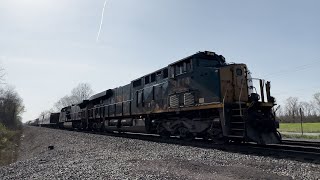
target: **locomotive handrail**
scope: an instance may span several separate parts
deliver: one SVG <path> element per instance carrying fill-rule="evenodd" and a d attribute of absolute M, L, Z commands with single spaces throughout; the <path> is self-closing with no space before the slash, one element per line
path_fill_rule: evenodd
<path fill-rule="evenodd" d="M 256 94 L 257 94 L 262 98 L 260 99 L 262 103 L 263 101 L 264 103 L 265 97 L 264 95 L 265 81 L 264 79 L 256 78 L 247 78 L 249 79 L 247 80 L 252 82 L 252 85 L 250 86 L 248 86 L 248 88 L 253 89 L 255 89 Z M 255 84 L 259 87 L 260 91 L 258 94 L 257 88 L 254 86 L 253 82 L 257 82 L 258 80 L 258 84 Z"/>
<path fill-rule="evenodd" d="M 242 81 L 241 86 L 241 87 L 239 95 L 239 101 L 238 104 L 239 102 L 240 116 L 242 116 L 242 110 L 241 103 L 240 99 L 241 100 L 243 85 L 244 85 L 243 80 L 242 78 L 241 83 Z"/>
<path fill-rule="evenodd" d="M 248 80 L 263 80 L 265 79 L 255 78 L 248 78 Z"/>
<path fill-rule="evenodd" d="M 225 98 L 228 91 L 228 88 L 227 88 L 223 98 L 223 103 L 222 101 L 223 105 L 223 119 L 226 119 L 225 118 Z M 224 125 L 226 125 L 226 121 L 224 120 Z"/>

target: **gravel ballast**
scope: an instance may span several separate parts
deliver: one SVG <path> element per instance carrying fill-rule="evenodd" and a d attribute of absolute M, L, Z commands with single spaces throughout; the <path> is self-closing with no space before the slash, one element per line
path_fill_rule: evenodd
<path fill-rule="evenodd" d="M 316 164 L 299 162 L 291 160 L 268 157 L 226 152 L 220 150 L 153 142 L 141 140 L 110 136 L 91 134 L 79 132 L 54 129 L 35 127 L 25 127 L 24 132 L 23 139 L 21 143 L 18 161 L 8 166 L 0 167 L 0 179 L 320 179 L 320 165 Z M 54 146 L 53 150 L 47 149 L 50 145 Z"/>

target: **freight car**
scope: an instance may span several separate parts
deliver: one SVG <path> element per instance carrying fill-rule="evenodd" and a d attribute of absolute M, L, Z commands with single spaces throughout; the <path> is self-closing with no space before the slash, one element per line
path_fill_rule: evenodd
<path fill-rule="evenodd" d="M 82 129 L 97 131 L 153 133 L 166 137 L 173 135 L 185 139 L 192 139 L 196 137 L 211 139 L 216 142 L 235 141 L 248 141 L 260 144 L 278 143 L 282 140 L 280 135 L 277 131 L 278 126 L 273 109 L 276 100 L 270 95 L 270 83 L 260 79 L 251 78 L 250 72 L 245 64 L 228 64 L 223 56 L 212 52 L 206 51 L 197 53 L 173 63 L 161 69 L 134 80 L 129 84 L 99 93 L 78 104 L 66 107 L 61 110 L 59 121 L 59 127 Z M 260 83 L 257 88 L 253 86 L 253 81 Z"/>

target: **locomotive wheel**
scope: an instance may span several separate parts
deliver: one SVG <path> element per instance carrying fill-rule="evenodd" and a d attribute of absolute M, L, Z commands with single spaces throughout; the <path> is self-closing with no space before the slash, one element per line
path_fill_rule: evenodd
<path fill-rule="evenodd" d="M 93 123 L 92 128 L 93 131 L 97 131 L 97 123 Z"/>
<path fill-rule="evenodd" d="M 190 132 L 186 127 L 179 127 L 178 130 L 179 133 L 179 137 L 184 140 L 189 141 L 193 140 L 194 138 L 193 134 L 191 133 Z"/>
<path fill-rule="evenodd" d="M 169 139 L 171 134 L 169 133 L 171 132 L 165 131 L 164 131 L 160 133 L 160 136 L 165 139 Z"/>
<path fill-rule="evenodd" d="M 163 126 L 159 125 L 157 129 L 158 133 L 162 138 L 166 139 L 170 138 L 171 133 L 166 130 Z"/>
<path fill-rule="evenodd" d="M 213 139 L 213 141 L 214 143 L 219 145 L 220 144 L 224 144 L 228 143 L 228 140 L 224 137 L 220 137 L 222 138 L 217 138 Z"/>
<path fill-rule="evenodd" d="M 100 130 L 100 132 L 105 132 L 106 131 L 105 126 L 106 125 L 102 124 Z"/>
<path fill-rule="evenodd" d="M 277 130 L 276 134 L 279 141 L 282 142 L 282 136 L 280 132 L 278 131 Z"/>
<path fill-rule="evenodd" d="M 211 129 L 209 133 L 211 138 L 215 144 L 223 144 L 227 143 L 227 139 L 223 136 L 223 133 L 221 129 L 217 128 L 212 128 L 214 129 Z"/>
<path fill-rule="evenodd" d="M 207 141 L 211 138 L 206 134 L 203 134 L 196 137 L 202 138 L 204 141 Z"/>

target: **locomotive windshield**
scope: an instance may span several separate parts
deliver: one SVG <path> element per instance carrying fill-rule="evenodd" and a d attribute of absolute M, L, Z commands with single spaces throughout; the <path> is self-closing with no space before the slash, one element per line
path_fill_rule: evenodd
<path fill-rule="evenodd" d="M 248 85 L 248 92 L 250 96 L 253 92 L 254 94 L 254 87 L 252 79 L 251 72 L 249 71 L 247 71 L 247 79 L 248 83 L 247 81 Z"/>

